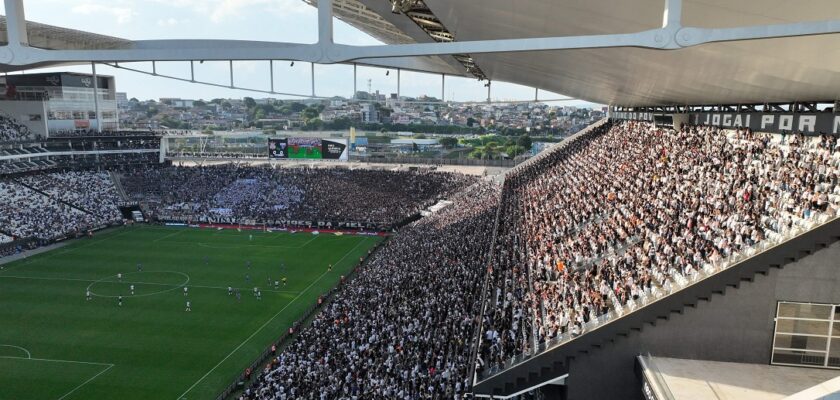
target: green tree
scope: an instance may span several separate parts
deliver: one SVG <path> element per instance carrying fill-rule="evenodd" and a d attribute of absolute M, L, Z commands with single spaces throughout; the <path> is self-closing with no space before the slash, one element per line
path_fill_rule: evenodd
<path fill-rule="evenodd" d="M 246 107 L 246 108 L 251 109 L 255 107 L 256 107 L 256 101 L 251 97 L 244 97 L 243 100 Z"/>
<path fill-rule="evenodd" d="M 530 149 L 532 145 L 532 140 L 530 136 L 526 134 L 524 134 L 519 137 L 517 141 L 517 145 L 527 149 Z"/>
<path fill-rule="evenodd" d="M 418 139 L 426 139 L 426 135 L 422 133 L 418 133 L 414 135 L 413 134 L 413 138 Z"/>
<path fill-rule="evenodd" d="M 439 140 L 439 142 L 443 147 L 447 149 L 451 149 L 457 146 L 458 142 L 458 139 L 451 137 L 444 137 Z"/>

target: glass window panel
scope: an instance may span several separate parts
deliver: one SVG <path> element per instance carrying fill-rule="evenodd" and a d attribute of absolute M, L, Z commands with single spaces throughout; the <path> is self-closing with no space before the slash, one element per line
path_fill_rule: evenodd
<path fill-rule="evenodd" d="M 791 317 L 817 319 L 830 319 L 833 307 L 830 305 L 806 304 L 794 303 L 780 303 L 778 315 L 780 317 Z"/>
<path fill-rule="evenodd" d="M 782 334 L 777 334 L 776 336 L 775 347 L 780 348 L 785 348 L 809 350 L 821 351 L 825 352 L 828 338 L 823 337 L 801 336 Z"/>
<path fill-rule="evenodd" d="M 785 319 L 779 318 L 777 321 L 777 333 L 784 333 L 810 334 L 819 335 L 828 335 L 830 322 L 826 321 L 799 320 L 791 319 Z"/>
<path fill-rule="evenodd" d="M 817 353 L 793 350 L 785 350 L 775 349 L 773 356 L 773 363 L 794 364 L 802 365 L 821 366 L 825 365 L 825 353 Z"/>
<path fill-rule="evenodd" d="M 840 339 L 832 339 L 830 346 L 828 362 L 828 366 L 833 367 L 840 367 Z"/>

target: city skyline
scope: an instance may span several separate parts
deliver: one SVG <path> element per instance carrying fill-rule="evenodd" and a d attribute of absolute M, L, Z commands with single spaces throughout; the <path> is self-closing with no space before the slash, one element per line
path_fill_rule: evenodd
<path fill-rule="evenodd" d="M 128 39 L 229 39 L 279 41 L 309 43 L 317 40 L 317 10 L 299 0 L 144 0 L 83 0 L 69 5 L 59 0 L 27 0 L 25 4 L 26 20 Z M 189 83 L 98 65 L 96 73 L 115 76 L 118 91 L 141 100 L 176 97 L 197 99 L 259 97 L 292 99 L 296 97 L 272 95 L 256 92 Z M 353 67 L 349 65 L 315 65 L 316 96 L 336 96 L 351 97 L 353 93 Z M 305 62 L 292 62 L 274 61 L 275 91 L 308 95 L 311 91 L 310 64 Z M 414 97 L 425 95 L 439 98 L 441 93 L 440 75 L 401 71 L 400 95 Z M 268 61 L 242 61 L 234 63 L 234 81 L 237 86 L 269 90 L 270 86 Z M 397 92 L 397 74 L 392 70 L 358 66 L 357 90 L 368 91 L 368 79 L 372 90 L 387 94 Z M 488 97 L 484 83 L 473 79 L 447 76 L 445 98 L 455 101 L 482 101 Z M 195 79 L 227 85 L 230 79 L 227 61 L 209 61 L 202 64 L 195 63 Z M 492 100 L 528 100 L 534 97 L 534 88 L 494 81 L 491 96 Z M 335 23 L 335 38 L 338 43 L 369 45 L 381 43 L 368 35 L 337 19 Z M 189 78 L 190 66 L 184 62 L 157 62 L 156 73 Z M 90 73 L 90 65 L 77 65 L 26 71 L 30 73 L 62 71 Z M 151 63 L 121 63 L 122 66 L 152 72 Z M 599 106 L 582 100 L 551 103 L 556 105 Z M 567 96 L 540 91 L 541 99 L 563 98 Z"/>

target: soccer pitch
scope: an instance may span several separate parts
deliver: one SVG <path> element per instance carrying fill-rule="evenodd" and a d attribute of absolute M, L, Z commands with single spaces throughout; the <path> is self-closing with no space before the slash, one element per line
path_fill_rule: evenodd
<path fill-rule="evenodd" d="M 224 230 L 142 226 L 121 228 L 74 242 L 61 248 L 3 265 L 0 275 L 0 400 L 55 399 L 213 399 L 226 387 L 323 294 L 336 284 L 381 237 L 369 236 Z M 228 286 L 240 289 L 241 299 L 228 295 Z M 273 284 L 283 276 L 287 277 L 287 286 Z M 260 287 L 261 300 L 254 295 L 253 287 Z M 92 300 L 86 300 L 86 288 L 92 291 Z M 135 295 L 130 294 L 130 284 L 135 285 Z M 123 298 L 122 306 L 117 305 L 120 294 Z M 188 300 L 192 311 L 184 310 Z"/>

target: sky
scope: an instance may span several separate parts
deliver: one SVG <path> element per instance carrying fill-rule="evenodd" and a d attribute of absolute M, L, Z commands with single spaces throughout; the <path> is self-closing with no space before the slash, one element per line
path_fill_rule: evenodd
<path fill-rule="evenodd" d="M 230 39 L 312 43 L 317 40 L 317 10 L 300 0 L 24 0 L 26 20 L 135 40 L 148 39 Z M 171 97 L 191 99 L 238 98 L 243 96 L 289 98 L 239 90 L 182 82 L 99 65 L 96 73 L 115 76 L 117 89 L 141 100 Z M 353 94 L 352 65 L 315 65 L 316 96 L 349 96 Z M 302 62 L 290 63 L 274 61 L 275 91 L 304 94 L 311 93 L 310 63 Z M 239 61 L 234 63 L 234 81 L 236 86 L 270 89 L 269 66 L 267 61 Z M 440 76 L 402 71 L 400 91 L 403 96 L 440 96 Z M 358 66 L 358 90 L 367 90 L 369 79 L 372 91 L 378 90 L 382 93 L 397 93 L 396 71 Z M 446 77 L 446 100 L 481 101 L 487 98 L 485 84 L 474 79 Z M 229 81 L 228 62 L 195 63 L 195 79 L 228 85 Z M 493 100 L 525 100 L 534 98 L 534 88 L 494 81 L 491 96 Z M 381 43 L 364 33 L 336 19 L 334 26 L 335 41 L 346 44 L 369 45 Z M 189 78 L 189 62 L 157 62 L 157 73 Z M 90 66 L 69 66 L 58 68 L 32 70 L 27 72 L 70 71 L 90 73 Z M 120 65 L 151 72 L 151 63 L 125 63 Z M 591 104 L 583 101 L 569 101 L 555 104 L 585 106 Z M 566 97 L 561 95 L 540 91 L 542 99 Z M 0 11 L 6 12 L 0 2 Z"/>

